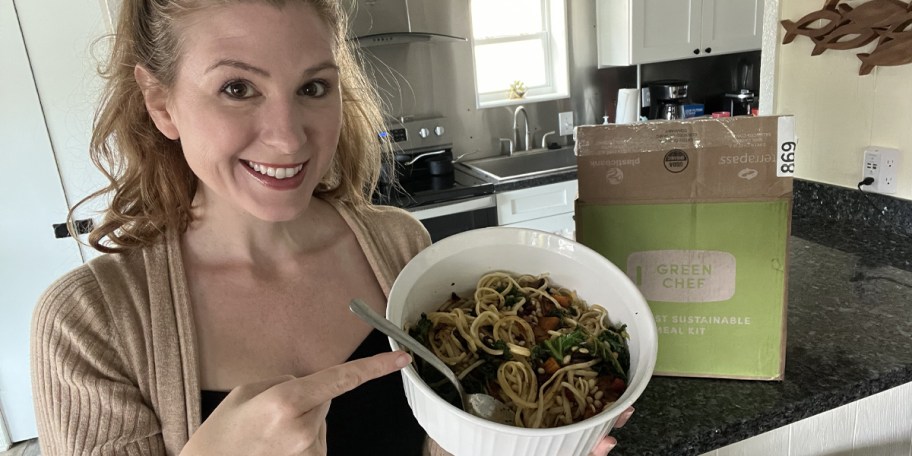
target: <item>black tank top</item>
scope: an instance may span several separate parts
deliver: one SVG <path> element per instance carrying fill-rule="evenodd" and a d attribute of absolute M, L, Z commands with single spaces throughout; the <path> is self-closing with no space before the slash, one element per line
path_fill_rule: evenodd
<path fill-rule="evenodd" d="M 420 455 L 426 434 L 416 421 L 408 405 L 403 390 L 401 374 L 397 372 L 369 382 L 333 400 L 327 416 L 327 444 L 329 456 L 342 456 L 364 454 L 398 456 Z M 390 351 L 386 336 L 374 329 L 350 357 L 348 361 Z M 229 393 L 203 390 L 201 394 L 201 413 L 203 422 Z"/>

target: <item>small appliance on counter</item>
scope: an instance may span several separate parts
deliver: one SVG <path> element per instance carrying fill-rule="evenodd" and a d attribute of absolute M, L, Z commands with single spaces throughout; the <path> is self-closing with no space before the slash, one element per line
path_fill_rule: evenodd
<path fill-rule="evenodd" d="M 648 119 L 662 119 L 666 120 L 681 119 L 685 118 L 684 106 L 687 101 L 688 93 L 688 82 L 683 80 L 660 80 L 647 83 L 649 91 L 650 105 Z"/>
<path fill-rule="evenodd" d="M 753 78 L 754 70 L 754 65 L 749 61 L 742 59 L 732 71 L 731 82 L 726 92 L 718 93 L 707 100 L 707 113 L 726 113 L 730 116 L 752 115 L 757 102 L 755 89 L 756 83 Z"/>

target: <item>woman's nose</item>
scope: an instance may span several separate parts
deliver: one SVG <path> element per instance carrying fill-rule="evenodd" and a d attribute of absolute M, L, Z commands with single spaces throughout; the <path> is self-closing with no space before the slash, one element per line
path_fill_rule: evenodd
<path fill-rule="evenodd" d="M 291 154 L 299 152 L 307 141 L 302 113 L 293 101 L 275 100 L 266 111 L 262 120 L 262 130 L 261 135 L 263 143 L 280 153 Z"/>

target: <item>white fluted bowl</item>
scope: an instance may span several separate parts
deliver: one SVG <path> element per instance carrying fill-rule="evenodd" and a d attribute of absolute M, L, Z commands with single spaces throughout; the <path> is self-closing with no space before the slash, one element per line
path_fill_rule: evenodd
<path fill-rule="evenodd" d="M 523 228 L 495 227 L 468 231 L 440 240 L 420 253 L 407 264 L 392 286 L 387 309 L 387 318 L 399 327 L 417 322 L 422 312 L 436 311 L 453 292 L 463 295 L 473 290 L 482 274 L 493 271 L 505 271 L 517 274 L 549 274 L 553 284 L 574 290 L 589 304 L 600 304 L 608 310 L 608 317 L 613 325 L 626 324 L 629 335 L 630 363 L 628 387 L 617 402 L 599 414 L 575 424 L 550 429 L 528 429 L 495 423 L 470 415 L 440 398 L 421 378 L 411 365 L 401 371 L 408 401 L 418 422 L 441 447 L 456 456 L 513 455 L 536 456 L 585 456 L 611 428 L 619 415 L 641 395 L 652 375 L 656 359 L 657 341 L 655 321 L 647 302 L 625 273 L 592 249 L 573 241 L 550 233 Z M 391 347 L 395 350 L 402 348 L 390 338 Z"/>

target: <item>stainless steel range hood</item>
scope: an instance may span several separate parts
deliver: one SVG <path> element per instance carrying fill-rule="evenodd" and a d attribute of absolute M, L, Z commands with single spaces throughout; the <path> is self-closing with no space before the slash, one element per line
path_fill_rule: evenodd
<path fill-rule="evenodd" d="M 355 9 L 352 13 L 352 36 L 363 47 L 419 42 L 440 41 L 453 42 L 466 41 L 468 0 L 358 0 Z"/>

